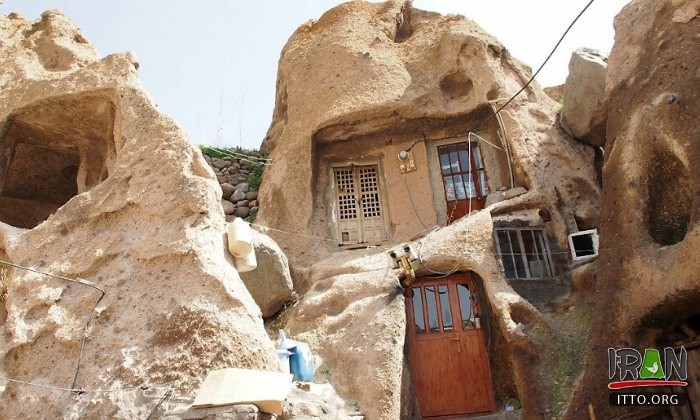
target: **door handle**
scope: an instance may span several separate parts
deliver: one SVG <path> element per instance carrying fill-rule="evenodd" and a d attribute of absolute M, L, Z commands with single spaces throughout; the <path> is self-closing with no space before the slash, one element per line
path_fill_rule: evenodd
<path fill-rule="evenodd" d="M 458 352 L 462 353 L 461 352 L 461 340 L 458 334 L 456 337 L 448 339 L 448 341 L 458 341 Z"/>

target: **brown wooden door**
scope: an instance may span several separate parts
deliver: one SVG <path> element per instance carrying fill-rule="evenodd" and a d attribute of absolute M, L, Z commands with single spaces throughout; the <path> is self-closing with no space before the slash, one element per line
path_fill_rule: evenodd
<path fill-rule="evenodd" d="M 470 210 L 479 210 L 484 208 L 486 197 L 489 193 L 485 168 L 479 147 L 477 142 L 464 142 L 445 146 L 438 147 L 438 152 L 445 196 L 448 224 L 469 213 Z"/>
<path fill-rule="evenodd" d="M 495 410 L 490 367 L 482 330 L 479 326 L 479 312 L 473 292 L 474 288 L 467 273 L 440 278 L 424 278 L 406 291 L 410 360 L 413 383 L 421 417 L 460 415 L 491 412 Z"/>

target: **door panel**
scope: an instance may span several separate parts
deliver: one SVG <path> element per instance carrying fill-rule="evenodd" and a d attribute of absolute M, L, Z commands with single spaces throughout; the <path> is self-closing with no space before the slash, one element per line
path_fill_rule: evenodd
<path fill-rule="evenodd" d="M 476 327 L 474 320 L 479 314 L 470 293 L 469 275 L 460 274 L 438 279 L 424 279 L 406 292 L 408 317 L 408 328 L 412 377 L 421 416 L 425 417 L 489 412 L 495 410 L 491 380 L 490 367 L 481 329 Z"/>
<path fill-rule="evenodd" d="M 383 241 L 386 237 L 379 186 L 377 165 L 373 165 L 363 166 L 337 167 L 333 169 L 334 173 L 336 194 L 336 214 L 338 221 L 340 244 L 352 244 Z"/>

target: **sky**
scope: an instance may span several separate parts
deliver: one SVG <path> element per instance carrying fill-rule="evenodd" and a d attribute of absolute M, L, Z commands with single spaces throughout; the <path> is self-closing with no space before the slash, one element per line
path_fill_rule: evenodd
<path fill-rule="evenodd" d="M 117 52 L 132 51 L 139 58 L 141 80 L 161 111 L 174 118 L 194 143 L 223 147 L 258 148 L 270 124 L 274 105 L 277 64 L 280 53 L 289 36 L 304 22 L 320 17 L 325 11 L 342 2 L 337 0 L 206 0 L 197 2 L 178 0 L 131 0 L 111 1 L 53 0 L 0 0 L 0 13 L 18 12 L 33 21 L 46 9 L 59 9 L 65 12 L 103 56 Z M 514 56 L 535 69 L 542 63 L 566 28 L 589 0 L 414 0 L 414 7 L 446 14 L 460 14 L 474 21 L 496 37 Z M 570 33 L 537 78 L 543 86 L 561 85 L 565 80 L 572 51 L 580 47 L 592 47 L 608 54 L 614 39 L 613 18 L 629 0 L 595 0 Z"/>

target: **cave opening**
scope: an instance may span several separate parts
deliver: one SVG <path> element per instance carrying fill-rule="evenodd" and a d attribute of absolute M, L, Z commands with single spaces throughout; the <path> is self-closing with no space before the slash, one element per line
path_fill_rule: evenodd
<path fill-rule="evenodd" d="M 4 121 L 0 136 L 0 222 L 30 230 L 46 219 L 74 196 L 88 190 L 101 182 L 107 177 L 115 152 L 114 138 L 115 106 L 108 91 L 100 91 L 50 98 L 36 102 L 15 111 Z"/>

